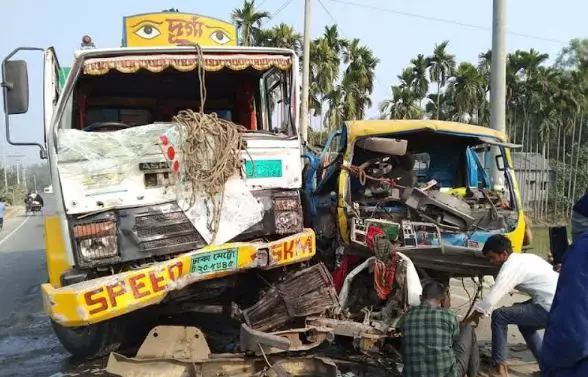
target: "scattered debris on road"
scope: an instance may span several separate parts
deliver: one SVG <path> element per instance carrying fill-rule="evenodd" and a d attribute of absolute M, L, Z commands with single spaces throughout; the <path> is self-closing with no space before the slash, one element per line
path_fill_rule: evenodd
<path fill-rule="evenodd" d="M 161 325 L 152 329 L 133 358 L 116 352 L 110 355 L 106 372 L 124 377 L 145 376 L 183 377 L 188 376 L 278 376 L 337 376 L 341 371 L 340 367 L 348 370 L 357 363 L 356 369 L 367 368 L 370 364 L 376 375 L 395 375 L 400 371 L 399 335 L 390 316 L 380 313 L 391 303 L 398 303 L 401 313 L 408 307 L 405 294 L 391 294 L 378 305 L 365 306 L 357 313 L 351 312 L 349 307 L 342 310 L 331 275 L 324 264 L 319 263 L 291 273 L 267 289 L 256 303 L 245 309 L 231 313 L 240 325 L 236 349 L 232 352 L 213 352 L 206 339 L 214 341 L 216 329 L 205 332 L 194 326 Z M 406 273 L 396 275 L 394 287 L 404 292 L 406 288 Z M 356 288 L 364 285 L 359 279 L 359 285 L 354 284 L 353 276 L 345 282 L 350 296 L 357 295 Z"/>

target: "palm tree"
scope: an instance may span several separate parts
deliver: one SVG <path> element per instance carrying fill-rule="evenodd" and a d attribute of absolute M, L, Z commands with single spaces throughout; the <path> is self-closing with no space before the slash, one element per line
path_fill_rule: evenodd
<path fill-rule="evenodd" d="M 252 45 L 256 46 L 265 47 L 273 47 L 273 30 L 271 29 L 258 29 L 254 34 L 254 41 Z"/>
<path fill-rule="evenodd" d="M 418 96 L 422 99 L 427 95 L 429 83 L 427 77 L 427 60 L 423 54 L 418 54 L 417 57 L 411 60 L 412 68 L 412 73 L 414 77 L 413 84 L 413 89 Z"/>
<path fill-rule="evenodd" d="M 333 50 L 336 56 L 340 57 L 344 49 L 348 47 L 349 43 L 348 41 L 340 36 L 337 25 L 336 24 L 329 26 L 325 26 L 325 31 L 324 29 L 323 37 L 326 41 L 327 45 Z"/>
<path fill-rule="evenodd" d="M 348 64 L 343 76 L 342 83 L 345 97 L 344 101 L 345 115 L 351 117 L 348 119 L 359 119 L 363 118 L 366 107 L 371 106 L 371 101 L 369 97 L 373 92 L 375 77 L 375 69 L 380 60 L 375 57 L 371 49 L 361 45 L 359 39 L 354 39 L 345 50 L 343 54 L 345 64 Z"/>
<path fill-rule="evenodd" d="M 467 62 L 462 62 L 457 69 L 455 73 L 455 77 L 450 78 L 448 93 L 452 98 L 460 117 L 463 122 L 467 117 L 467 121 L 479 124 L 480 120 L 480 112 L 484 107 L 486 100 L 486 90 L 485 79 L 475 66 Z"/>
<path fill-rule="evenodd" d="M 437 100 L 440 100 L 441 87 L 444 87 L 455 66 L 455 56 L 447 53 L 446 49 L 448 45 L 449 41 L 443 41 L 442 43 L 435 45 L 433 53 L 428 59 L 429 74 L 431 82 L 437 82 Z M 437 119 L 439 119 L 440 104 L 436 103 L 437 111 Z"/>
<path fill-rule="evenodd" d="M 394 119 L 418 119 L 422 114 L 422 110 L 420 106 L 420 102 L 423 98 L 417 84 L 419 79 L 414 73 L 414 65 L 404 69 L 401 75 L 397 76 L 401 85 L 391 87 L 392 98 L 383 101 L 380 105 L 380 112 L 385 118 Z"/>
<path fill-rule="evenodd" d="M 311 77 L 310 94 L 311 108 L 315 115 L 322 115 L 322 105 L 328 94 L 331 98 L 336 94 L 344 94 L 342 89 L 335 91 L 335 84 L 338 79 L 342 52 L 347 44 L 345 40 L 340 38 L 338 33 L 337 26 L 326 26 L 323 36 L 312 41 L 311 45 L 310 58 L 311 63 L 310 72 Z M 333 123 L 337 127 L 341 124 L 328 118 L 336 113 L 332 111 L 327 113 L 323 123 L 328 130 Z M 341 97 L 338 101 L 342 101 Z"/>
<path fill-rule="evenodd" d="M 569 43 L 569 45 L 563 48 L 556 61 L 555 67 L 562 69 L 568 69 L 577 67 L 582 64 L 582 61 L 586 61 L 588 58 L 588 39 L 583 39 L 573 38 Z"/>
<path fill-rule="evenodd" d="M 288 48 L 294 50 L 298 56 L 301 56 L 302 46 L 302 35 L 296 32 L 293 27 L 284 23 L 280 23 L 279 25 L 275 26 L 271 29 L 263 29 L 259 30 L 255 33 L 256 45 L 262 46 L 284 48 Z"/>
<path fill-rule="evenodd" d="M 391 86 L 392 98 L 383 101 L 380 105 L 380 113 L 384 119 L 416 119 L 420 118 L 422 114 L 422 110 L 416 102 L 415 93 L 405 86 Z"/>
<path fill-rule="evenodd" d="M 270 18 L 269 12 L 259 11 L 255 8 L 255 0 L 244 0 L 243 7 L 234 9 L 231 15 L 231 19 L 235 22 L 241 35 L 241 44 L 244 46 L 249 46 L 253 45 L 256 39 L 256 35 L 260 29 L 263 21 Z"/>
<path fill-rule="evenodd" d="M 341 126 L 344 118 L 343 99 L 344 98 L 343 89 L 339 86 L 338 86 L 324 96 L 324 100 L 325 99 L 328 105 L 328 109 L 325 115 L 326 128 L 330 130 L 336 129 Z"/>

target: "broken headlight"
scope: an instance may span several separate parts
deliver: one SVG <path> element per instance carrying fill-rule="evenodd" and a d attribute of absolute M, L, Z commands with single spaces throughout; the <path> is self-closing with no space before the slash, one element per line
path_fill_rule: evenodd
<path fill-rule="evenodd" d="M 276 232 L 279 234 L 294 233 L 301 232 L 303 229 L 303 220 L 300 196 L 298 192 L 285 192 L 274 196 L 273 199 L 274 215 Z"/>
<path fill-rule="evenodd" d="M 113 257 L 117 255 L 118 251 L 116 231 L 116 221 L 105 221 L 103 222 L 97 222 L 74 225 L 73 230 L 74 237 L 76 241 L 78 250 L 82 258 L 87 261 L 93 261 Z"/>

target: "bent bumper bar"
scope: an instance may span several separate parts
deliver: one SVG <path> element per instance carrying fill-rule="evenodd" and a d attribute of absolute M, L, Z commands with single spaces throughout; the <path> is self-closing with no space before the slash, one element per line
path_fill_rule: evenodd
<path fill-rule="evenodd" d="M 258 268 L 268 269 L 306 261 L 312 258 L 316 253 L 315 234 L 310 228 L 301 232 L 272 242 L 240 242 L 207 247 L 180 255 L 168 261 L 156 263 L 144 268 L 82 282 L 55 289 L 50 283 L 41 286 L 45 309 L 51 318 L 61 325 L 67 327 L 83 326 L 107 320 L 141 308 L 161 302 L 168 292 L 179 290 L 192 283 L 232 275 L 242 271 Z"/>

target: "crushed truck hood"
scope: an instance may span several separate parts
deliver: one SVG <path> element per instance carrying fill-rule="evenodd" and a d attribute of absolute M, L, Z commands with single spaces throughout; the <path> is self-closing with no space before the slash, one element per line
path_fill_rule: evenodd
<path fill-rule="evenodd" d="M 159 143 L 159 137 L 174 127 L 172 123 L 157 123 L 111 132 L 87 132 L 70 129 L 58 130 L 58 169 L 67 214 L 77 214 L 114 208 L 130 207 L 161 203 L 178 198 L 179 185 L 169 184 L 164 173 L 169 170 L 165 165 L 166 159 L 163 148 Z M 246 176 L 244 183 L 249 190 L 257 190 L 278 188 L 287 189 L 296 189 L 301 187 L 301 169 L 300 146 L 298 139 L 288 139 L 262 134 L 245 134 L 247 149 L 242 151 Z M 146 176 L 148 174 L 158 175 L 151 178 L 151 184 Z"/>

